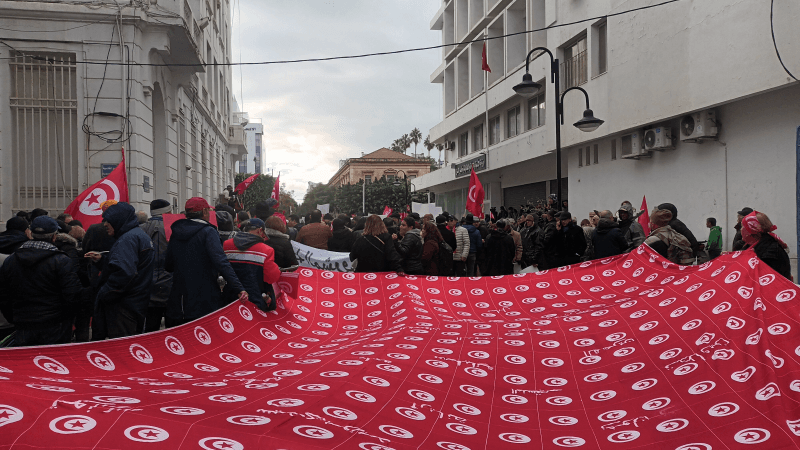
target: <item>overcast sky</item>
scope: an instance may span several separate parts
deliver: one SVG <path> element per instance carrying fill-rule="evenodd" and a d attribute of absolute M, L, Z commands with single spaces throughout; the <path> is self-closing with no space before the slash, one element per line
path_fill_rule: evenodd
<path fill-rule="evenodd" d="M 417 126 L 426 137 L 430 128 L 441 120 L 441 84 L 430 84 L 430 75 L 441 61 L 441 49 L 404 54 L 325 62 L 251 66 L 243 66 L 243 96 L 239 87 L 239 67 L 233 69 L 234 94 L 254 123 L 260 118 L 264 126 L 265 167 L 274 167 L 289 190 L 294 190 L 296 201 L 301 202 L 309 181 L 326 183 L 338 168 L 338 161 L 389 146 L 393 140 Z M 352 0 L 330 1 L 315 0 L 285 1 L 239 0 L 241 4 L 233 3 L 233 59 L 238 62 L 240 53 L 242 61 L 269 61 L 347 55 L 394 50 L 440 44 L 441 34 L 428 28 L 440 2 L 435 0 Z"/>

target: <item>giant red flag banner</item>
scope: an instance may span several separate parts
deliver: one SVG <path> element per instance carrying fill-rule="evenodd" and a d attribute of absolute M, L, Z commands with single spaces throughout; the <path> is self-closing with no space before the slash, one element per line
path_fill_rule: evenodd
<path fill-rule="evenodd" d="M 237 195 L 239 195 L 243 194 L 260 174 L 256 174 L 249 177 L 237 185 L 235 191 Z"/>
<path fill-rule="evenodd" d="M 483 219 L 483 207 L 485 192 L 479 179 L 473 168 L 471 168 L 471 172 L 466 209 L 469 212 L 480 219 Z"/>
<path fill-rule="evenodd" d="M 83 344 L 0 350 L 0 449 L 72 448 L 233 449 L 507 449 L 520 448 L 653 449 L 796 448 L 800 443 L 800 311 L 797 287 L 760 262 L 751 251 L 732 253 L 693 268 L 674 265 L 643 245 L 631 254 L 533 274 L 480 278 L 400 277 L 392 273 L 337 273 L 303 269 L 280 283 L 286 293 L 275 312 L 265 313 L 238 302 L 184 326 L 136 337 Z"/>
<path fill-rule="evenodd" d="M 642 212 L 638 219 L 639 224 L 642 226 L 646 237 L 651 233 L 650 226 L 649 212 L 646 200 L 646 196 L 643 196 L 642 204 L 640 210 Z"/>
<path fill-rule="evenodd" d="M 110 174 L 94 184 L 84 191 L 69 204 L 64 213 L 71 215 L 74 219 L 80 221 L 86 229 L 91 225 L 102 222 L 102 213 L 101 204 L 108 200 L 116 200 L 119 202 L 128 202 L 129 198 L 124 148 L 122 151 L 122 159 L 120 163 Z"/>
<path fill-rule="evenodd" d="M 280 174 L 276 179 L 274 185 L 271 195 L 271 198 L 277 201 L 278 203 L 273 207 L 276 208 L 279 206 L 280 202 Z"/>

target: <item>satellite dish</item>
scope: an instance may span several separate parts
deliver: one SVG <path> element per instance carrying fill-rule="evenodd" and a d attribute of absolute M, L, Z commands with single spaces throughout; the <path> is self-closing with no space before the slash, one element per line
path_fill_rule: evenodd
<path fill-rule="evenodd" d="M 694 119 L 692 115 L 686 115 L 681 121 L 681 132 L 683 136 L 690 136 L 694 133 L 696 124 Z"/>

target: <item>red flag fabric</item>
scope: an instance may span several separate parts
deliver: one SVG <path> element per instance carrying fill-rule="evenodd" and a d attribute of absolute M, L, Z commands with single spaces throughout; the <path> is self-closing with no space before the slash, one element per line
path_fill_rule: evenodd
<path fill-rule="evenodd" d="M 644 245 L 626 255 L 533 274 L 483 278 L 399 277 L 393 273 L 337 273 L 303 269 L 278 283 L 284 293 L 277 310 L 268 314 L 238 302 L 183 326 L 129 338 L 81 344 L 1 350 L 0 447 L 45 449 L 84 448 L 255 449 L 376 449 L 649 448 L 657 449 L 796 448 L 800 443 L 800 371 L 796 348 L 800 339 L 798 288 L 757 259 L 752 250 L 728 254 L 696 267 L 675 266 Z"/>
<path fill-rule="evenodd" d="M 239 195 L 243 194 L 260 174 L 256 174 L 249 177 L 242 182 L 238 184 L 235 190 L 238 196 Z"/>
<path fill-rule="evenodd" d="M 483 218 L 483 206 L 485 194 L 484 190 L 477 175 L 472 167 L 471 172 L 466 209 L 468 212 L 472 213 L 474 217 Z"/>
<path fill-rule="evenodd" d="M 86 229 L 91 225 L 102 222 L 102 215 L 101 204 L 108 200 L 116 200 L 120 202 L 129 202 L 129 196 L 124 149 L 122 149 L 122 159 L 119 165 L 107 176 L 94 184 L 84 191 L 69 204 L 64 213 L 71 215 L 74 219 L 80 221 Z"/>
<path fill-rule="evenodd" d="M 487 46 L 486 42 L 484 42 L 482 52 L 482 69 L 483 71 L 492 72 L 488 63 Z"/>
<path fill-rule="evenodd" d="M 643 196 L 642 204 L 640 210 L 644 212 L 639 216 L 638 221 L 642 227 L 646 236 L 648 236 L 651 232 L 650 227 L 650 223 L 648 207 L 646 201 L 646 196 Z"/>
<path fill-rule="evenodd" d="M 273 189 L 270 197 L 278 202 L 273 208 L 277 208 L 280 204 L 280 181 L 279 183 L 280 176 L 278 176 L 275 181 Z"/>
<path fill-rule="evenodd" d="M 384 210 L 382 215 L 387 216 L 391 215 L 393 211 L 394 210 L 387 205 Z"/>

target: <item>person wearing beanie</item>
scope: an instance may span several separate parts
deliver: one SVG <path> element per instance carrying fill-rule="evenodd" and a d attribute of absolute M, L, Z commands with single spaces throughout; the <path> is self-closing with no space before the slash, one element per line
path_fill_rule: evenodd
<path fill-rule="evenodd" d="M 352 231 L 346 228 L 344 220 L 340 218 L 332 220 L 332 236 L 328 239 L 327 248 L 329 251 L 338 252 L 350 253 L 354 244 L 356 237 Z"/>
<path fill-rule="evenodd" d="M 113 237 L 115 241 L 107 255 L 107 261 L 101 275 L 100 285 L 97 293 L 92 324 L 92 341 L 124 337 L 142 333 L 146 324 L 147 307 L 150 298 L 155 262 L 155 254 L 151 239 L 139 226 L 135 209 L 128 203 L 121 202 L 107 208 L 102 214 L 103 224 L 109 236 Z M 85 256 L 95 262 L 100 261 L 101 255 L 95 252 L 89 252 Z"/>
<path fill-rule="evenodd" d="M 31 211 L 29 218 L 31 222 L 36 218 L 42 216 L 48 216 L 49 212 L 46 210 L 40 208 L 36 208 Z"/>
<path fill-rule="evenodd" d="M 215 212 L 217 223 L 217 227 L 221 242 L 223 245 L 225 241 L 234 237 L 237 233 L 236 229 L 234 225 L 234 220 L 232 215 L 228 212 L 224 210 L 219 210 Z"/>
<path fill-rule="evenodd" d="M 22 217 L 16 216 L 6 221 L 6 231 L 0 233 L 0 254 L 12 254 L 24 243 L 30 239 L 30 231 L 28 222 Z"/>
<path fill-rule="evenodd" d="M 281 274 L 280 269 L 275 262 L 275 253 L 273 248 L 264 243 L 268 238 L 265 231 L 265 224 L 259 217 L 249 220 L 244 226 L 241 233 L 224 243 L 225 254 L 237 276 L 246 290 L 249 299 L 262 311 L 271 311 L 277 308 L 276 298 L 272 284 L 277 282 Z"/>
<path fill-rule="evenodd" d="M 652 231 L 644 243 L 648 245 L 662 256 L 676 264 L 687 265 L 693 264 L 694 258 L 690 242 L 686 237 L 673 229 L 670 224 L 673 219 L 673 214 L 671 210 L 657 207 L 650 213 L 650 226 Z"/>
<path fill-rule="evenodd" d="M 186 218 L 176 221 L 172 226 L 172 234 L 167 249 L 164 269 L 173 273 L 173 286 L 167 301 L 166 326 L 171 327 L 181 325 L 209 314 L 225 306 L 227 302 L 220 289 L 217 277 L 222 276 L 226 283 L 226 289 L 238 295 L 239 300 L 243 302 L 248 300 L 248 294 L 234 271 L 223 250 L 217 229 L 209 223 L 211 211 L 211 207 L 203 198 L 195 197 L 188 200 L 185 205 Z"/>
<path fill-rule="evenodd" d="M 678 212 L 676 207 L 670 203 L 663 203 L 658 205 L 657 209 L 662 210 L 668 210 L 672 213 L 672 218 L 669 224 L 672 229 L 686 238 L 689 242 L 694 256 L 696 257 L 699 249 L 699 243 L 693 234 L 683 222 L 677 218 Z"/>
<path fill-rule="evenodd" d="M 150 239 L 152 243 L 155 257 L 155 263 L 153 273 L 153 278 L 145 321 L 145 327 L 144 332 L 151 332 L 159 330 L 166 313 L 166 303 L 172 288 L 173 274 L 165 270 L 165 264 L 167 248 L 167 244 L 163 214 L 172 213 L 172 206 L 169 201 L 162 199 L 155 199 L 150 204 L 150 219 L 139 227 Z"/>
<path fill-rule="evenodd" d="M 58 222 L 44 214 L 33 219 L 30 229 L 32 239 L 25 242 L 10 256 L 4 262 L 0 270 L 0 311 L 7 320 L 17 326 L 13 346 L 51 345 L 67 343 L 71 341 L 74 312 L 78 307 L 81 300 L 82 287 L 77 275 L 77 268 L 71 259 L 53 245 L 58 231 Z"/>
<path fill-rule="evenodd" d="M 262 201 L 256 204 L 254 217 L 261 219 L 263 221 L 265 220 L 274 214 L 273 206 L 275 205 L 275 199 L 267 199 L 269 200 Z"/>

